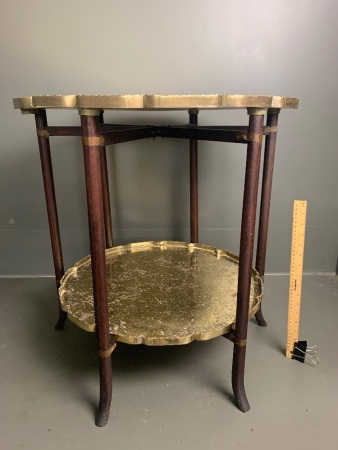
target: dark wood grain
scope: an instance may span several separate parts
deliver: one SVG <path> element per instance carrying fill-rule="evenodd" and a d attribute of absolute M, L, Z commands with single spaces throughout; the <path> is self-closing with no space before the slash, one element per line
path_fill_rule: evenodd
<path fill-rule="evenodd" d="M 49 226 L 52 250 L 57 288 L 59 288 L 61 279 L 64 274 L 64 267 L 61 243 L 60 231 L 57 208 L 52 163 L 49 140 L 48 136 L 43 136 L 39 135 L 39 130 L 44 130 L 47 126 L 47 117 L 45 109 L 37 109 L 35 113 L 35 121 L 36 125 L 42 172 L 44 189 L 46 202 Z M 55 326 L 56 331 L 63 329 L 67 314 L 61 309 L 59 301 L 59 318 Z"/>
<path fill-rule="evenodd" d="M 189 143 L 190 147 L 190 243 L 198 243 L 198 143 L 196 139 L 190 139 Z M 189 122 L 190 126 L 197 126 L 198 122 L 198 110 L 189 110 Z"/>
<path fill-rule="evenodd" d="M 111 207 L 110 200 L 109 183 L 109 179 L 107 163 L 107 156 L 106 147 L 102 145 L 101 150 L 101 160 L 102 180 L 103 202 L 104 219 L 105 229 L 106 244 L 106 248 L 110 248 L 113 247 L 113 231 L 112 224 Z M 103 112 L 100 115 L 100 131 L 102 130 L 104 121 Z"/>
<path fill-rule="evenodd" d="M 255 232 L 255 227 L 259 179 L 261 152 L 261 143 L 257 142 L 248 143 L 243 203 L 241 231 L 239 263 L 238 287 L 236 317 L 236 326 L 234 334 L 235 341 L 234 346 L 232 373 L 232 385 L 236 403 L 239 409 L 243 412 L 247 412 L 250 408 L 245 391 L 244 384 L 245 357 L 246 351 L 246 345 L 237 345 L 236 342 L 242 342 L 246 340 L 247 336 L 249 305 L 252 266 Z M 264 115 L 250 115 L 249 122 L 249 132 L 255 134 L 262 134 Z"/>
<path fill-rule="evenodd" d="M 267 127 L 273 127 L 276 131 L 268 135 L 265 139 L 265 145 L 264 158 L 263 173 L 261 194 L 260 211 L 257 246 L 256 259 L 256 269 L 261 277 L 264 277 L 265 269 L 267 245 L 268 229 L 270 209 L 271 195 L 275 152 L 278 120 L 279 110 L 272 110 L 268 111 L 267 122 Z M 255 315 L 257 322 L 260 326 L 265 326 L 267 325 L 262 312 L 262 306 Z"/>
<path fill-rule="evenodd" d="M 83 146 L 84 154 L 85 170 L 90 239 L 90 241 L 94 303 L 96 332 L 99 351 L 104 352 L 110 348 L 110 339 L 108 317 L 107 286 L 106 275 L 105 246 L 103 200 L 102 185 L 101 154 L 101 149 L 99 145 Z M 111 356 L 105 357 L 99 357 L 100 389 L 100 398 L 96 421 L 96 426 L 103 426 L 107 423 L 109 415 L 112 393 L 112 377 Z M 99 137 L 99 118 L 96 116 L 81 116 L 81 122 L 83 137 Z"/>

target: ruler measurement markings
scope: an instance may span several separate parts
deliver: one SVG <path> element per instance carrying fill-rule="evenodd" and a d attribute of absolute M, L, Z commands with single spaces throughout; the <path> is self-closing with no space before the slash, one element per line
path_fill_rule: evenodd
<path fill-rule="evenodd" d="M 302 275 L 303 267 L 305 234 L 306 212 L 307 202 L 297 200 L 294 203 L 293 218 L 291 252 L 290 275 L 289 295 L 288 316 L 287 344 L 286 353 L 287 358 L 292 358 L 293 347 L 295 342 L 298 342 L 299 332 L 300 307 L 301 301 Z"/>

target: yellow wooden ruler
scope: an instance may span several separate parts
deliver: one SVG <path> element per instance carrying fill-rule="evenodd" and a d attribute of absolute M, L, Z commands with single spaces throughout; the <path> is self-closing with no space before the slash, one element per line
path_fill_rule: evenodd
<path fill-rule="evenodd" d="M 305 235 L 306 219 L 307 201 L 295 200 L 293 210 L 292 238 L 291 249 L 290 277 L 289 294 L 288 315 L 286 357 L 292 358 L 294 349 L 294 344 L 299 341 L 300 310 L 301 300 L 302 279 L 303 267 L 304 251 Z"/>

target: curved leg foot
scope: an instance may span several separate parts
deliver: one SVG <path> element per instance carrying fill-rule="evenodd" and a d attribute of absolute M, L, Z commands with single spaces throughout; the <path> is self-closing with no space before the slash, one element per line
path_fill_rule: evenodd
<path fill-rule="evenodd" d="M 100 398 L 98 410 L 96 416 L 95 422 L 96 426 L 101 427 L 105 426 L 108 421 L 110 410 L 112 395 L 112 371 L 111 356 L 107 357 L 99 358 L 100 362 L 99 373 L 100 371 Z"/>
<path fill-rule="evenodd" d="M 55 326 L 55 330 L 59 331 L 63 329 L 64 328 L 64 324 L 66 320 L 67 316 L 67 313 L 64 311 L 60 309 L 59 318 Z"/>
<path fill-rule="evenodd" d="M 260 304 L 260 308 L 255 315 L 256 320 L 258 324 L 258 325 L 263 327 L 267 326 L 267 323 L 264 318 L 262 311 L 262 307 Z"/>
<path fill-rule="evenodd" d="M 232 374 L 232 386 L 236 405 L 240 411 L 245 412 L 250 411 L 250 406 L 246 394 L 244 384 L 244 377 L 245 359 L 246 347 L 240 347 L 235 344 L 234 347 L 233 357 Z"/>

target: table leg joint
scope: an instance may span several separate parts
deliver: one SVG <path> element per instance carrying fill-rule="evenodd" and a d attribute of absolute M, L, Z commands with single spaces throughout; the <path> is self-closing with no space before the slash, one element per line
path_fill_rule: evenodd
<path fill-rule="evenodd" d="M 235 337 L 235 333 L 234 330 L 233 330 L 228 333 L 227 333 L 222 336 L 229 340 L 237 346 L 240 347 L 245 347 L 247 343 L 247 339 L 238 339 Z"/>
<path fill-rule="evenodd" d="M 106 358 L 110 356 L 116 348 L 117 346 L 117 340 L 118 336 L 113 335 L 112 337 L 110 349 L 109 347 L 108 349 L 103 351 L 99 350 L 98 351 L 98 355 L 102 358 Z"/>
<path fill-rule="evenodd" d="M 49 130 L 43 129 L 37 129 L 37 136 L 42 137 L 49 137 L 50 135 L 48 131 Z"/>

